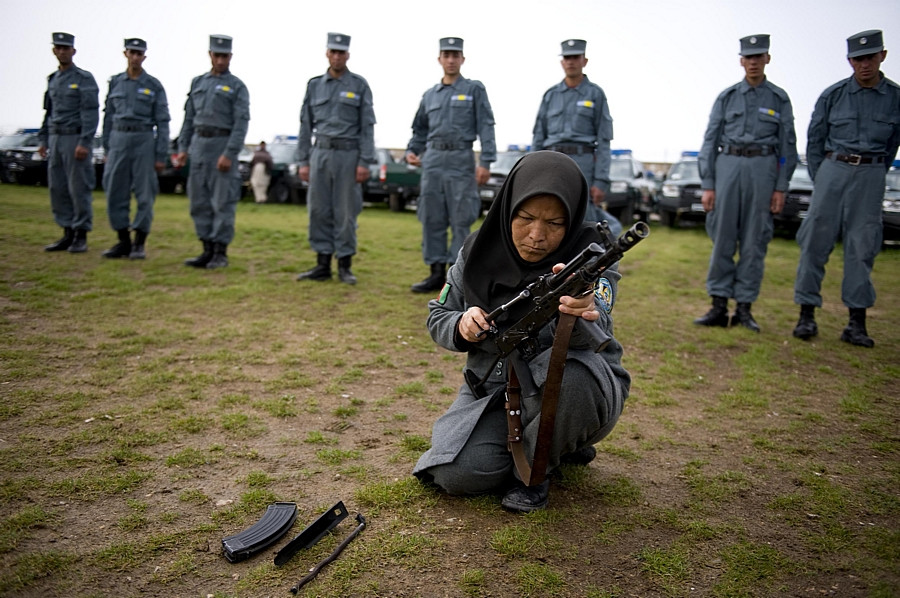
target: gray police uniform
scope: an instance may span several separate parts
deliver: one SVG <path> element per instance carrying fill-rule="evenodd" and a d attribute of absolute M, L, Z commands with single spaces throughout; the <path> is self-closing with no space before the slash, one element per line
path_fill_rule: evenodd
<path fill-rule="evenodd" d="M 149 234 L 153 217 L 153 205 L 159 186 L 154 162 L 165 162 L 169 147 L 169 114 L 165 90 L 159 81 L 144 71 L 134 80 L 125 72 L 110 78 L 105 108 L 103 131 L 103 145 L 106 151 L 106 162 L 103 178 L 103 186 L 106 192 L 109 220 L 113 230 L 132 229 Z M 133 190 L 136 199 L 137 207 L 133 223 L 129 223 L 130 196 Z"/>
<path fill-rule="evenodd" d="M 605 93 L 601 87 L 592 83 L 585 74 L 582 82 L 574 88 L 569 88 L 563 80 L 547 90 L 542 99 L 533 130 L 532 150 L 556 150 L 569 155 L 579 166 L 590 186 L 596 187 L 605 193 L 610 189 L 610 143 L 613 137 L 613 124 Z M 596 222 L 606 219 L 614 235 L 618 236 L 623 229 L 619 220 L 589 201 L 584 221 Z M 586 47 L 584 40 L 568 40 L 562 43 L 562 55 L 584 55 Z"/>
<path fill-rule="evenodd" d="M 900 86 L 882 75 L 880 82 L 872 88 L 861 88 L 853 76 L 831 86 L 822 93 L 817 102 L 808 129 L 807 160 L 815 185 L 808 212 L 798 232 L 797 238 L 801 251 L 794 291 L 794 303 L 819 307 L 823 304 L 820 291 L 827 261 L 837 239 L 843 237 L 843 266 L 842 301 L 850 309 L 864 309 L 874 305 L 876 296 L 870 273 L 882 242 L 882 206 L 886 173 L 896 156 L 900 142 Z"/>
<path fill-rule="evenodd" d="M 507 360 L 501 360 L 485 382 L 486 398 L 477 398 L 467 385 L 462 385 L 454 404 L 434 423 L 431 448 L 420 457 L 413 471 L 419 477 L 433 480 L 451 494 L 474 494 L 492 491 L 512 481 L 513 463 L 506 443 L 507 427 L 503 396 L 507 378 Z M 558 466 L 561 456 L 599 441 L 610 433 L 622 412 L 630 387 L 630 376 L 621 364 L 622 346 L 613 336 L 612 305 L 595 295 L 595 304 L 601 318 L 596 322 L 613 340 L 599 354 L 590 349 L 584 334 L 576 327 L 570 344 L 556 418 L 556 429 L 565 429 L 569 433 L 553 435 L 549 460 L 550 470 Z M 458 262 L 448 271 L 446 293 L 429 303 L 428 329 L 436 343 L 451 351 L 459 351 L 454 339 L 461 314 L 471 307 L 466 303 L 463 287 L 464 259 L 460 253 Z M 523 396 L 524 449 L 530 461 L 533 457 L 540 420 L 540 396 Z M 527 364 L 536 384 L 541 387 L 546 380 L 553 337 L 550 325 L 538 336 L 542 352 Z M 468 351 L 466 366 L 481 378 L 488 374 L 496 356 L 477 346 Z M 611 298 L 615 296 L 620 275 L 614 268 L 604 272 Z"/>
<path fill-rule="evenodd" d="M 92 74 L 72 64 L 68 69 L 57 71 L 48 76 L 48 88 L 44 97 L 45 116 L 39 134 L 40 143 L 49 149 L 48 177 L 51 207 L 56 223 L 63 228 L 85 231 L 92 231 L 92 191 L 95 185 L 94 167 L 90 151 L 86 158 L 78 161 L 74 155 L 76 147 L 80 145 L 91 150 L 99 121 L 99 89 Z M 53 35 L 67 35 L 69 39 L 61 45 L 74 45 L 74 38 L 66 33 Z"/>
<path fill-rule="evenodd" d="M 362 208 L 362 186 L 356 182 L 356 169 L 375 163 L 374 138 L 375 117 L 371 90 L 365 78 L 347 70 L 337 79 L 328 72 L 309 80 L 300 115 L 298 157 L 300 165 L 310 167 L 309 189 L 307 195 L 309 214 L 309 239 L 311 247 L 317 254 L 335 255 L 338 259 L 354 255 L 357 248 L 357 218 Z M 315 134 L 315 146 L 310 144 Z"/>
<path fill-rule="evenodd" d="M 250 117 L 248 89 L 241 80 L 228 71 L 221 75 L 208 72 L 193 79 L 185 106 L 185 116 L 179 139 L 179 151 L 190 153 L 190 168 L 187 187 L 190 203 L 190 211 L 198 238 L 203 241 L 226 245 L 233 240 L 236 207 L 240 197 L 241 180 L 239 171 L 238 154 L 243 147 Z M 223 155 L 231 161 L 231 168 L 226 172 L 217 171 L 217 160 Z M 228 48 L 210 49 L 214 52 L 231 52 L 230 39 Z"/>
<path fill-rule="evenodd" d="M 480 165 L 487 169 L 496 159 L 496 146 L 494 132 L 494 117 L 485 87 L 480 81 L 467 79 L 461 76 L 453 83 L 447 86 L 441 82 L 424 93 L 412 125 L 413 135 L 406 150 L 422 157 L 423 168 L 417 210 L 418 217 L 423 226 L 423 238 L 422 247 L 424 262 L 429 265 L 454 263 L 464 241 L 481 212 L 481 203 L 475 178 L 475 162 L 472 144 L 478 136 L 481 144 Z M 448 248 L 447 227 L 451 229 L 452 239 Z"/>
<path fill-rule="evenodd" d="M 773 236 L 774 226 L 771 211 L 771 199 L 774 191 L 785 192 L 797 161 L 796 142 L 791 101 L 785 91 L 766 80 L 756 87 L 751 86 L 745 79 L 720 93 L 714 104 L 699 156 L 699 166 L 703 189 L 714 189 L 716 196 L 714 209 L 706 216 L 706 229 L 713 243 L 706 284 L 708 295 L 715 297 L 733 298 L 739 303 L 752 303 L 757 299 L 761 284 L 767 247 Z M 736 265 L 733 257 L 738 250 L 741 255 Z"/>

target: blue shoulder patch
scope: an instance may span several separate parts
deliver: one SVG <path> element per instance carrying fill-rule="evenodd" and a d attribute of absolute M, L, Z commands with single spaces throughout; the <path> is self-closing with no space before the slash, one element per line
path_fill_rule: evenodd
<path fill-rule="evenodd" d="M 610 313 L 612 310 L 614 305 L 615 299 L 613 288 L 610 282 L 607 278 L 600 278 L 597 283 L 597 286 L 595 290 L 595 296 L 601 307 L 606 313 Z"/>

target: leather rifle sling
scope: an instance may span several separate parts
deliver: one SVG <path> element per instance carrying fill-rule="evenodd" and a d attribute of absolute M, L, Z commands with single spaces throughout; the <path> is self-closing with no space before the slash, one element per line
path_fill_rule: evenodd
<path fill-rule="evenodd" d="M 521 417 L 521 392 L 515 370 L 510 361 L 507 395 L 508 446 L 521 479 L 529 486 L 541 484 L 545 479 L 554 429 L 560 389 L 568 351 L 568 347 L 576 317 L 568 314 L 560 314 L 551 354 L 549 366 L 541 401 L 541 414 L 534 456 L 533 465 L 529 466 L 522 442 L 524 432 Z"/>

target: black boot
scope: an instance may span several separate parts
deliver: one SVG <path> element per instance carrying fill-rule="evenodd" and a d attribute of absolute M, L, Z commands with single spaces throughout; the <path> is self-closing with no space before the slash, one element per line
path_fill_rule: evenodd
<path fill-rule="evenodd" d="M 132 248 L 132 244 L 129 231 L 126 227 L 125 229 L 118 229 L 117 231 L 119 242 L 101 254 L 106 258 L 118 258 L 127 257 L 130 255 Z"/>
<path fill-rule="evenodd" d="M 70 227 L 64 227 L 64 236 L 55 242 L 44 247 L 45 251 L 51 252 L 67 250 L 71 245 L 74 239 L 74 230 Z"/>
<path fill-rule="evenodd" d="M 731 319 L 730 325 L 733 326 L 741 325 L 754 332 L 759 333 L 760 331 L 760 327 L 751 315 L 751 303 L 738 303 L 736 310 Z"/>
<path fill-rule="evenodd" d="M 330 254 L 321 254 L 321 253 L 317 255 L 317 265 L 312 269 L 301 273 L 297 276 L 297 280 L 305 280 L 324 281 L 332 279 L 331 263 L 332 255 Z"/>
<path fill-rule="evenodd" d="M 338 257 L 338 272 L 339 280 L 345 284 L 354 285 L 357 283 L 357 279 L 351 271 L 352 256 Z"/>
<path fill-rule="evenodd" d="M 71 253 L 82 253 L 87 251 L 88 247 L 86 238 L 88 231 L 83 229 L 74 230 L 74 237 L 72 242 L 67 251 Z"/>
<path fill-rule="evenodd" d="M 145 243 L 148 233 L 140 230 L 135 230 L 135 240 L 128 258 L 133 260 L 136 259 L 146 259 Z"/>
<path fill-rule="evenodd" d="M 525 486 L 523 483 L 519 482 L 505 494 L 500 504 L 508 510 L 525 513 L 543 509 L 547 506 L 549 495 L 549 480 L 546 480 L 542 483 L 535 486 Z"/>
<path fill-rule="evenodd" d="M 445 264 L 442 263 L 430 264 L 431 273 L 427 278 L 422 281 L 411 286 L 411 291 L 417 293 L 426 293 L 441 290 L 446 282 L 445 269 Z"/>
<path fill-rule="evenodd" d="M 184 261 L 185 265 L 198 268 L 205 268 L 206 266 L 212 258 L 213 254 L 213 243 L 210 241 L 202 240 L 203 248 L 202 254 L 194 258 L 190 258 Z"/>
<path fill-rule="evenodd" d="M 712 308 L 703 316 L 694 320 L 695 325 L 726 327 L 729 325 L 729 318 L 727 312 L 728 297 L 712 296 Z"/>
<path fill-rule="evenodd" d="M 866 328 L 866 308 L 849 308 L 849 321 L 848 325 L 843 331 L 840 340 L 858 346 L 869 348 L 874 347 L 874 340 L 868 336 Z"/>
<path fill-rule="evenodd" d="M 213 243 L 213 255 L 205 267 L 209 269 L 223 268 L 228 266 L 227 251 L 227 244 L 223 243 Z"/>
<path fill-rule="evenodd" d="M 815 305 L 801 305 L 799 320 L 793 331 L 793 336 L 803 340 L 808 340 L 818 334 L 818 329 L 814 317 Z"/>

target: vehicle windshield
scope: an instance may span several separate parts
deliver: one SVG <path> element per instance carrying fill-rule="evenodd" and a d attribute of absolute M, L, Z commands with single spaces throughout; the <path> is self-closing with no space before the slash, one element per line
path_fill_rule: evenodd
<path fill-rule="evenodd" d="M 39 142 L 37 135 L 31 134 L 14 134 L 0 137 L 0 149 L 8 149 L 21 147 L 38 146 Z"/>
<path fill-rule="evenodd" d="M 668 180 L 679 181 L 677 180 L 695 179 L 699 179 L 699 162 L 695 161 L 677 162 L 672 166 L 667 177 Z"/>
<path fill-rule="evenodd" d="M 797 165 L 791 179 L 791 183 L 805 183 L 811 185 L 814 183 L 810 177 L 808 169 L 805 164 L 797 164 Z"/>
<path fill-rule="evenodd" d="M 900 191 L 900 170 L 888 172 L 886 176 L 886 189 L 894 191 Z"/>
<path fill-rule="evenodd" d="M 297 143 L 279 143 L 267 146 L 267 149 L 271 155 L 274 163 L 288 163 L 296 161 L 295 155 L 297 148 Z"/>
<path fill-rule="evenodd" d="M 617 179 L 621 180 L 626 179 L 632 179 L 633 175 L 632 166 L 630 160 L 614 160 L 611 161 L 610 170 L 610 179 Z"/>
<path fill-rule="evenodd" d="M 491 165 L 490 170 L 492 174 L 508 175 L 512 168 L 524 154 L 520 152 L 501 152 L 497 154 L 497 160 Z"/>

